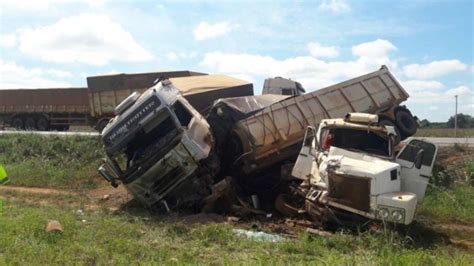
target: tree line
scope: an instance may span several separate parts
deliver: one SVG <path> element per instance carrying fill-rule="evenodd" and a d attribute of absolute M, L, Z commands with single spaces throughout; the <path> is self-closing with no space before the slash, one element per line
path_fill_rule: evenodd
<path fill-rule="evenodd" d="M 429 120 L 425 119 L 421 120 L 420 123 L 420 127 L 423 128 L 454 128 L 455 124 L 454 116 L 451 116 L 448 120 L 447 122 L 430 122 Z M 474 126 L 474 118 L 469 115 L 461 113 L 460 112 L 457 116 L 457 124 L 458 128 L 473 128 Z"/>

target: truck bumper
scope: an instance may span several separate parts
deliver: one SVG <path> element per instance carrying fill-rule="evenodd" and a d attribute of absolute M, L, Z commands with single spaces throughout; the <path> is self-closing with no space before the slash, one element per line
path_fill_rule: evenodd
<path fill-rule="evenodd" d="M 417 203 L 417 199 L 416 194 L 408 192 L 392 192 L 390 193 L 385 193 L 377 196 L 377 206 L 376 215 L 377 219 L 384 220 L 397 223 L 410 224 L 413 220 L 416 208 Z M 404 217 L 400 220 L 396 219 L 399 214 L 395 212 L 399 212 Z M 388 216 L 384 215 L 388 213 Z"/>
<path fill-rule="evenodd" d="M 141 202 L 146 205 L 152 207 L 162 200 L 176 189 L 179 185 L 192 176 L 194 176 L 198 168 L 198 164 L 193 159 L 181 142 L 176 147 L 171 150 L 161 159 L 157 162 L 141 176 L 130 183 L 126 184 L 127 189 Z"/>

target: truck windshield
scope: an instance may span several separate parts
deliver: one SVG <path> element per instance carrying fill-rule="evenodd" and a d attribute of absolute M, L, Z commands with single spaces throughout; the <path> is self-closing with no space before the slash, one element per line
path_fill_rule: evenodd
<path fill-rule="evenodd" d="M 359 151 L 380 156 L 390 156 L 389 141 L 388 136 L 374 131 L 354 129 L 350 128 L 330 128 L 322 131 L 321 139 L 322 139 L 321 145 L 323 149 L 329 148 L 329 146 L 333 146 L 344 149 Z"/>
<path fill-rule="evenodd" d="M 175 142 L 179 141 L 181 129 L 179 128 L 167 109 L 165 109 L 160 112 L 139 130 L 135 133 L 123 151 L 112 158 L 113 162 L 124 174 L 121 179 L 127 179 L 139 169 L 143 171 L 152 166 L 155 162 L 161 158 L 175 146 Z"/>

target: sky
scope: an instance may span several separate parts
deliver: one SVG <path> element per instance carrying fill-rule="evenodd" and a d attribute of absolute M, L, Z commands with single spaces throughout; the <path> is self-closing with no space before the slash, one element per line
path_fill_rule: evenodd
<path fill-rule="evenodd" d="M 87 87 L 86 77 L 106 74 L 147 72 L 171 70 L 189 70 L 201 72 L 225 74 L 253 82 L 255 93 L 260 94 L 264 78 L 279 76 L 299 81 L 308 92 L 377 70 L 383 65 L 387 66 L 411 96 L 406 104 L 418 118 L 441 122 L 445 121 L 455 113 L 455 95 L 459 95 L 459 112 L 474 116 L 474 16 L 473 1 L 452 0 L 448 1 L 383 1 L 379 0 L 363 1 L 330 0 L 312 1 L 203 1 L 47 0 L 24 1 L 16 0 L 0 0 L 0 89 L 17 88 Z"/>

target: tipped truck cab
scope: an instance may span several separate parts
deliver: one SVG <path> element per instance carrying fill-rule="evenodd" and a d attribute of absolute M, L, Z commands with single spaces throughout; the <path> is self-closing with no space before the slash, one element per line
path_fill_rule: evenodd
<path fill-rule="evenodd" d="M 412 223 L 417 203 L 423 199 L 427 184 L 430 176 L 437 152 L 437 148 L 434 144 L 419 140 L 412 140 L 396 154 L 395 147 L 396 132 L 392 126 L 378 126 L 378 115 L 351 113 L 343 119 L 326 119 L 321 121 L 318 131 L 312 127 L 307 128 L 303 145 L 292 172 L 293 177 L 302 180 L 309 185 L 306 196 L 306 206 L 325 206 L 348 213 L 355 214 L 367 218 L 405 224 Z"/>
<path fill-rule="evenodd" d="M 176 87 L 168 80 L 163 80 L 143 93 L 132 102 L 128 103 L 110 122 L 104 129 L 101 134 L 107 156 L 106 161 L 99 169 L 99 173 L 114 186 L 121 182 L 140 201 L 149 207 L 154 207 L 160 202 L 168 209 L 171 204 L 186 204 L 185 200 L 181 199 L 181 195 L 186 194 L 186 198 L 192 200 L 192 194 L 207 193 L 209 183 L 201 174 L 198 178 L 196 173 L 202 160 L 206 159 L 211 151 L 213 141 L 207 121 L 193 108 L 189 104 Z M 188 190 L 186 184 L 193 184 Z M 190 182 L 182 182 L 186 180 Z"/>

